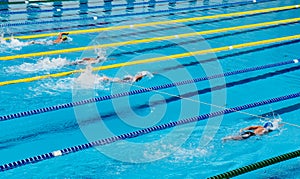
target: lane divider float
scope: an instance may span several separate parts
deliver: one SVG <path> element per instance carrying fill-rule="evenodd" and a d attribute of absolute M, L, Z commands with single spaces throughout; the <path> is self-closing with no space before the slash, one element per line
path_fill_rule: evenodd
<path fill-rule="evenodd" d="M 211 177 L 207 178 L 210 179 L 222 179 L 235 177 L 243 174 L 246 173 L 262 168 L 272 165 L 288 160 L 295 158 L 300 157 L 300 150 L 296 150 L 296 151 L 291 152 L 274 157 L 261 161 L 255 163 L 242 167 L 236 169 L 228 172 Z"/>
<path fill-rule="evenodd" d="M 3 14 L 10 14 L 8 15 L 17 14 L 29 14 L 36 13 L 49 12 L 53 12 L 58 11 L 56 12 L 67 11 L 74 11 L 81 10 L 81 8 L 79 7 L 71 7 L 73 8 L 61 8 L 43 9 L 33 10 L 29 11 L 25 10 L 19 11 L 22 9 L 18 9 L 18 11 L 0 11 L 2 15 Z M 102 6 L 89 6 L 88 9 L 98 9 L 108 7 L 104 5 L 100 5 Z M 148 2 L 135 2 L 131 4 L 135 6 L 140 5 L 146 5 L 150 3 Z M 111 4 L 110 7 L 121 7 L 126 6 L 129 4 L 125 3 L 123 4 Z M 163 0 L 161 1 L 155 1 L 155 4 L 166 3 L 164 2 L 169 2 L 169 0 Z M 176 0 L 176 2 L 188 2 L 190 1 L 180 0 Z M 76 5 L 78 5 L 78 2 L 77 4 L 73 4 L 73 6 Z M 70 5 L 72 4 L 68 4 L 66 5 Z M 91 2 L 88 3 L 91 4 Z M 45 2 L 47 2 L 46 0 Z M 246 2 L 248 2 L 247 0 Z M 65 7 L 65 5 L 63 6 Z"/>

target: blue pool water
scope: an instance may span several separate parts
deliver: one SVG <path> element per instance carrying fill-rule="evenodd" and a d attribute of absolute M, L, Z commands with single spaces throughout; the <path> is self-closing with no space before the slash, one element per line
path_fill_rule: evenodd
<path fill-rule="evenodd" d="M 70 63 L 85 57 L 94 57 L 98 55 L 108 60 L 102 63 L 92 64 L 93 67 L 103 66 L 183 53 L 295 35 L 300 31 L 300 23 L 291 23 L 281 25 L 262 27 L 165 40 L 80 51 L 1 61 L 0 66 L 1 82 L 82 69 L 85 72 L 57 78 L 50 78 L 27 82 L 0 86 L 0 116 L 92 98 L 175 82 L 295 59 L 300 57 L 300 43 L 296 40 L 262 45 L 220 52 L 142 64 L 114 68 L 90 73 L 88 65 L 70 65 Z M 0 173 L 1 178 L 14 177 L 37 177 L 145 178 L 164 177 L 173 178 L 205 178 L 299 149 L 299 99 L 296 98 L 201 121 L 151 133 L 100 147 L 96 147 L 9 170 Z M 109 137 L 126 133 L 153 126 L 233 107 L 299 92 L 300 86 L 299 63 L 272 68 L 186 85 L 85 105 L 0 122 L 0 165 Z M 298 0 L 274 0 L 266 2 L 213 8 L 176 11 L 173 9 L 179 9 L 238 2 L 237 0 L 171 1 L 143 1 L 120 0 L 111 2 L 81 1 L 71 1 L 1 5 L 1 32 L 4 37 L 62 32 L 67 31 L 157 22 L 286 6 L 298 4 Z M 237 17 L 221 18 L 151 26 L 80 34 L 70 34 L 67 42 L 53 45 L 50 43 L 57 37 L 48 37 L 37 39 L 5 41 L 1 39 L 1 57 L 120 42 L 188 33 L 295 18 L 299 17 L 299 9 L 289 10 Z M 251 125 L 262 125 L 264 121 L 259 116 L 273 119 L 273 114 L 281 117 L 284 125 L 280 129 L 261 137 L 256 136 L 243 141 L 234 141 L 222 142 L 223 137 L 237 134 L 241 128 Z M 299 159 L 297 158 L 242 175 L 237 178 L 300 178 Z M 126 84 L 101 81 L 101 77 L 122 78 L 128 75 L 133 76 L 144 71 L 151 73 L 138 82 Z M 27 44 L 32 40 L 36 40 L 46 44 Z M 84 20 L 82 19 L 97 16 L 98 20 Z M 53 21 L 45 24 L 32 24 L 41 21 Z M 29 24 L 7 26 L 25 21 Z M 36 13 L 37 10 L 54 10 Z M 56 8 L 73 9 L 57 11 Z M 167 12 L 153 13 L 163 10 L 171 10 Z M 77 18 L 80 20 L 72 21 L 65 20 Z M 6 12 L 21 12 L 15 14 Z"/>

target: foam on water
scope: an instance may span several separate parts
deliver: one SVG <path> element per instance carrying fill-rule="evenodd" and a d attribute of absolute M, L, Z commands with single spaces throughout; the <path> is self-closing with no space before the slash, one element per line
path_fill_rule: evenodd
<path fill-rule="evenodd" d="M 97 77 L 97 75 L 94 75 L 92 72 L 92 67 L 89 63 L 86 68 L 84 72 L 80 74 L 80 75 L 76 80 L 75 78 L 74 84 L 76 87 L 77 88 L 86 89 L 90 89 L 95 88 L 95 84 Z"/>
<path fill-rule="evenodd" d="M 44 82 L 41 83 L 34 86 L 30 86 L 29 89 L 29 90 L 33 92 L 35 94 L 28 94 L 27 98 L 28 96 L 30 99 L 33 95 L 33 97 L 42 96 L 45 94 L 47 94 L 53 96 L 57 96 L 61 95 L 62 92 L 67 92 L 71 88 L 74 78 L 68 77 L 67 78 L 59 79 L 60 80 L 49 79 Z"/>
<path fill-rule="evenodd" d="M 210 149 L 202 148 L 197 148 L 189 149 L 182 147 L 174 146 L 170 144 L 167 145 L 162 143 L 155 149 L 155 153 L 149 149 L 150 150 L 145 150 L 143 158 L 144 157 L 150 159 L 150 160 L 155 159 L 156 156 L 165 156 L 170 154 L 173 156 L 169 158 L 169 161 L 173 163 L 180 163 L 187 160 L 192 161 L 195 159 L 200 159 L 198 158 L 205 157 L 209 152 L 207 151 L 213 149 L 213 146 L 209 146 L 208 148 Z"/>
<path fill-rule="evenodd" d="M 44 82 L 40 84 L 36 87 L 30 88 L 31 91 L 35 92 L 36 95 L 40 94 L 45 93 L 52 95 L 57 95 L 61 92 L 73 92 L 70 90 L 75 89 L 87 89 L 108 90 L 107 84 L 102 80 L 100 80 L 100 79 L 104 78 L 97 75 L 98 74 L 93 74 L 91 65 L 88 65 L 84 71 L 84 72 L 80 74 L 77 78 L 75 77 L 68 77 L 57 80 L 53 79 L 49 79 Z"/>
<path fill-rule="evenodd" d="M 1 52 L 4 52 L 10 50 L 20 50 L 23 48 L 21 47 L 28 46 L 29 44 L 29 42 L 24 42 L 17 40 L 19 39 L 14 39 L 13 37 L 8 41 L 4 40 L 4 35 L 2 34 L 0 38 L 0 48 L 2 49 Z"/>
<path fill-rule="evenodd" d="M 200 147 L 193 149 L 186 149 L 181 147 L 173 154 L 174 156 L 174 162 L 179 163 L 183 162 L 184 161 L 193 161 L 193 159 L 200 159 L 198 158 L 204 157 L 209 154 L 208 150 L 209 149 L 202 148 L 198 148 Z M 210 150 L 211 150 L 213 149 L 213 146 L 212 145 Z"/>
<path fill-rule="evenodd" d="M 102 60 L 106 60 L 106 50 L 102 48 L 96 48 L 95 51 L 96 55 L 97 53 L 98 59 Z"/>
<path fill-rule="evenodd" d="M 59 58 L 52 58 L 47 57 L 39 59 L 36 63 L 26 63 L 26 62 L 20 65 L 17 65 L 9 67 L 5 67 L 4 70 L 8 73 L 29 73 L 34 72 L 34 73 L 43 71 L 47 71 L 64 67 L 64 66 L 69 64 L 70 63 L 66 58 L 62 58 L 58 57 Z"/>

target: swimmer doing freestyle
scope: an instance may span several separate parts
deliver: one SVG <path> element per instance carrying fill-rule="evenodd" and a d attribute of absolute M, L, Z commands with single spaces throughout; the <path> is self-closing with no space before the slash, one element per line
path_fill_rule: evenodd
<path fill-rule="evenodd" d="M 281 126 L 279 125 L 280 119 L 276 119 L 272 122 L 268 121 L 262 126 L 251 126 L 244 128 L 240 130 L 240 134 L 235 136 L 228 136 L 222 139 L 223 141 L 232 140 L 241 140 L 246 139 L 252 136 L 259 135 L 263 135 L 275 130 L 279 128 Z"/>
<path fill-rule="evenodd" d="M 70 33 L 65 32 L 59 33 L 58 37 L 57 38 L 57 39 L 52 41 L 53 44 L 58 44 L 63 42 L 67 40 L 68 39 L 67 35 Z M 39 41 L 32 41 L 28 42 L 28 44 L 47 44 L 47 42 Z"/>
<path fill-rule="evenodd" d="M 104 58 L 100 56 L 95 57 L 97 58 L 90 57 L 86 57 L 81 59 L 82 60 L 77 60 L 73 62 L 72 62 L 69 64 L 67 65 L 83 65 L 94 64 L 99 63 L 105 61 L 106 61 L 106 59 L 102 59 Z M 108 58 L 107 60 L 111 60 L 115 60 L 115 58 Z"/>
<path fill-rule="evenodd" d="M 92 64 L 99 63 L 103 61 L 105 61 L 99 56 L 98 56 L 95 58 L 89 57 L 83 58 L 80 60 L 75 61 L 69 64 L 69 65 L 73 65 L 88 64 Z"/>
<path fill-rule="evenodd" d="M 132 76 L 128 75 L 123 78 L 124 79 L 114 78 L 110 78 L 106 76 L 101 77 L 101 80 L 104 81 L 117 82 L 122 83 L 122 82 L 124 83 L 137 82 L 141 80 L 148 75 L 152 75 L 151 73 L 146 71 L 143 71 L 138 73 L 134 76 Z"/>

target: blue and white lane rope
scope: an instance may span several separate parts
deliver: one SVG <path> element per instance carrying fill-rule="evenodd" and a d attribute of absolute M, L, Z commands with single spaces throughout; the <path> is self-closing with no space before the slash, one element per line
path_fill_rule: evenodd
<path fill-rule="evenodd" d="M 276 67 L 292 64 L 294 64 L 298 63 L 300 59 L 296 59 L 287 61 L 260 66 L 254 67 L 238 70 L 215 75 L 202 77 L 183 81 L 166 84 L 150 87 L 140 89 L 116 94 L 103 96 L 89 99 L 73 102 L 47 107 L 17 113 L 1 116 L 0 117 L 0 122 L 14 119 L 24 117 L 30 116 L 43 113 L 69 108 L 73 107 L 92 103 L 99 102 L 116 98 L 149 92 L 152 91 L 170 88 L 174 87 L 188 84 L 195 83 L 212 79 L 225 77 L 244 73 L 250 72 Z"/>
<path fill-rule="evenodd" d="M 5 164 L 0 166 L 0 172 L 12 169 L 29 164 L 34 163 L 53 158 L 88 149 L 92 147 L 101 146 L 109 144 L 118 141 L 133 138 L 144 135 L 151 132 L 158 131 L 166 129 L 171 128 L 189 123 L 195 122 L 218 116 L 252 108 L 274 103 L 286 100 L 300 97 L 300 92 L 291 94 L 270 99 L 252 103 L 227 109 L 201 115 L 176 121 L 147 128 L 127 133 L 120 135 L 107 138 L 71 147 L 55 151 L 40 155 L 13 162 Z"/>
<path fill-rule="evenodd" d="M 79 7 L 75 7 L 73 8 L 63 8 L 45 9 L 33 10 L 27 11 L 29 10 L 17 11 L 11 11 L 13 12 L 7 11 L 0 11 L 2 15 L 7 14 L 11 15 L 14 14 L 29 14 L 33 13 L 50 12 L 61 12 L 68 11 L 81 10 L 81 8 Z M 137 3 L 132 3 L 133 6 L 142 5 L 146 5 L 151 3 L 149 2 L 135 2 Z M 123 7 L 129 5 L 126 3 L 122 4 L 113 4 L 109 6 L 111 7 Z M 98 9 L 108 7 L 105 5 L 101 5 L 103 6 L 93 6 L 87 8 L 89 9 Z M 155 1 L 155 4 L 157 4 L 169 2 L 169 0 L 164 0 L 160 1 Z M 181 0 L 177 0 L 174 2 L 187 2 L 187 3 L 191 1 Z"/>
<path fill-rule="evenodd" d="M 4 23 L 0 24 L 0 27 L 23 26 L 22 25 L 44 24 L 53 23 L 69 22 L 78 21 L 84 21 L 110 18 L 123 17 L 129 16 L 144 15 L 151 14 L 164 13 L 173 12 L 190 10 L 203 9 L 221 7 L 225 7 L 235 5 L 249 4 L 252 3 L 267 2 L 271 0 L 252 0 L 250 1 L 244 1 L 231 3 L 212 5 L 198 6 L 194 7 L 182 8 L 166 10 L 161 10 L 149 12 L 143 12 L 133 13 L 127 14 L 129 13 L 124 14 L 108 15 L 99 16 L 89 17 L 85 17 L 69 19 L 54 20 L 40 21 L 25 22 L 13 23 Z"/>

